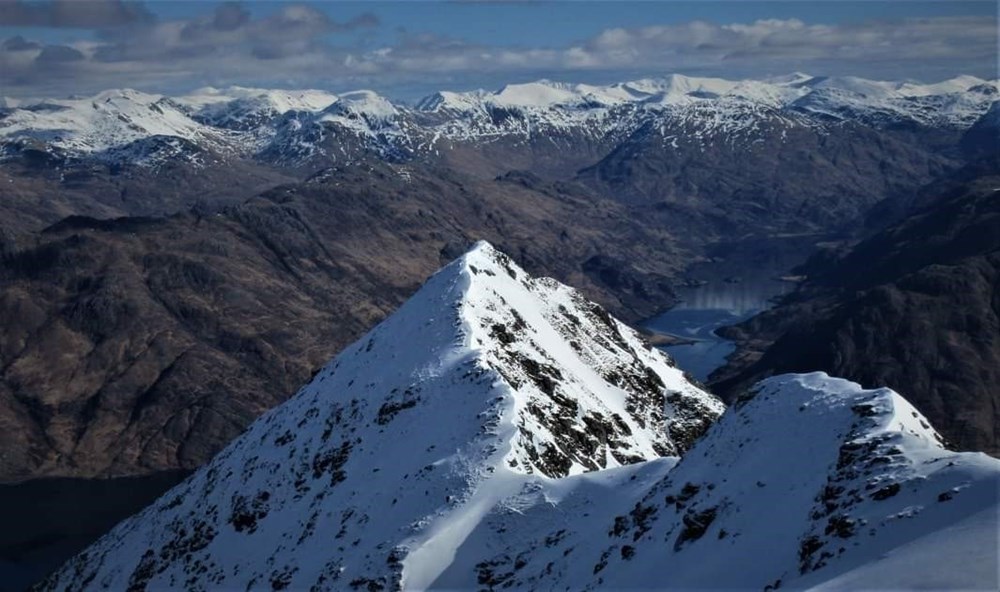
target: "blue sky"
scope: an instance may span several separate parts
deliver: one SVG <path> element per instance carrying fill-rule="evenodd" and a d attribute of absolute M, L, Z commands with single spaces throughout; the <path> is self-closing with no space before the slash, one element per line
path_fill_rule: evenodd
<path fill-rule="evenodd" d="M 989 0 L 971 1 L 940 0 L 936 1 L 828 1 L 806 0 L 760 2 L 747 0 L 651 1 L 477 1 L 418 0 L 414 1 L 302 2 L 342 22 L 369 12 L 378 17 L 382 25 L 372 34 L 364 35 L 364 41 L 388 43 L 402 30 L 456 36 L 470 41 L 504 46 L 563 45 L 590 37 L 609 27 L 637 27 L 650 24 L 673 24 L 701 20 L 719 23 L 750 22 L 761 19 L 790 18 L 826 24 L 860 22 L 869 20 L 968 15 L 996 16 L 998 3 Z M 174 1 L 143 2 L 148 11 L 163 20 L 190 19 L 209 12 L 223 1 Z M 80 29 L 0 27 L 0 38 L 21 34 L 56 43 L 69 43 L 80 36 Z M 272 15 L 290 2 L 251 1 L 244 5 L 256 18 Z"/>
<path fill-rule="evenodd" d="M 462 89 L 544 77 L 589 82 L 602 82 L 672 72 L 746 78 L 802 70 L 815 74 L 854 75 L 878 78 L 941 79 L 963 73 L 996 78 L 996 2 L 941 1 L 645 2 L 183 2 L 120 2 L 116 0 L 72 0 L 30 3 L 3 1 L 0 12 L 0 94 L 22 95 L 81 92 L 125 84 L 149 90 L 170 91 L 209 83 L 330 88 L 336 90 L 366 86 L 406 99 L 439 88 Z"/>

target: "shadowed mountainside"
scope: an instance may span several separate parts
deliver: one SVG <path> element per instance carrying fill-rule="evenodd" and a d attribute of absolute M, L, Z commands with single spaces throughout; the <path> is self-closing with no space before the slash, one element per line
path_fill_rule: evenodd
<path fill-rule="evenodd" d="M 958 448 L 1000 453 L 1000 284 L 1000 169 L 995 162 L 976 165 L 977 178 L 920 207 L 900 223 L 842 252 L 816 256 L 803 268 L 810 280 L 778 306 L 728 330 L 728 336 L 738 339 L 741 348 L 727 366 L 713 376 L 714 388 L 731 398 L 762 377 L 787 372 L 822 370 L 868 385 L 887 385 L 908 397 Z"/>
<path fill-rule="evenodd" d="M 429 273 L 480 236 L 495 241 L 527 268 L 578 285 L 597 300 L 633 320 L 651 314 L 673 299 L 668 282 L 683 260 L 670 235 L 653 225 L 630 217 L 622 206 L 570 186 L 533 188 L 507 180 L 475 183 L 446 172 L 431 174 L 381 164 L 371 168 L 348 168 L 317 176 L 305 183 L 282 186 L 216 215 L 179 214 L 166 219 L 130 218 L 108 221 L 71 217 L 33 236 L 33 245 L 6 256 L 0 269 L 0 321 L 6 327 L 0 346 L 4 379 L 0 385 L 0 419 L 3 454 L 0 473 L 5 482 L 43 475 L 75 476 L 124 475 L 200 466 L 258 415 L 290 395 L 328 358 L 397 307 Z"/>

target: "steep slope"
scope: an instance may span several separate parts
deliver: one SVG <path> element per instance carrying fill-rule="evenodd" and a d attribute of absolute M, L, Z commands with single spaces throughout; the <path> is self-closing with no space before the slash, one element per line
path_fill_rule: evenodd
<path fill-rule="evenodd" d="M 984 511 L 996 511 L 1000 463 L 981 454 L 955 454 L 943 448 L 940 437 L 904 399 L 886 388 L 867 392 L 852 383 L 817 373 L 776 377 L 758 385 L 752 399 L 741 401 L 636 508 L 615 542 L 636 545 L 638 551 L 631 560 L 610 560 L 603 583 L 614 586 L 634 585 L 661 571 L 666 549 L 651 552 L 643 545 L 662 540 L 675 554 L 677 566 L 660 582 L 669 587 L 771 587 L 812 585 L 870 563 L 910 541 Z M 990 547 L 989 522 L 978 532 L 984 546 L 978 557 L 996 566 L 996 542 Z M 938 563 L 940 582 L 961 581 L 963 574 Z M 985 574 L 995 583 L 996 572 Z"/>
<path fill-rule="evenodd" d="M 329 589 L 758 589 L 853 586 L 895 588 L 915 582 L 939 588 L 995 589 L 997 583 L 997 495 L 1000 484 L 1000 462 L 981 454 L 950 452 L 922 416 L 891 389 L 868 390 L 821 373 L 780 376 L 764 382 L 731 409 L 680 460 L 664 458 L 553 479 L 537 469 L 528 474 L 508 461 L 520 452 L 514 423 L 525 419 L 517 404 L 526 391 L 513 388 L 466 348 L 456 357 L 453 343 L 434 352 L 442 357 L 403 394 L 328 398 L 342 371 L 363 382 L 358 391 L 387 387 L 367 369 L 355 377 L 354 363 L 385 348 L 380 335 L 371 335 L 326 369 L 330 386 L 310 385 L 294 400 L 264 418 L 206 468 L 112 532 L 47 580 L 39 589 L 253 587 Z M 455 333 L 436 318 L 423 324 L 422 337 Z M 481 391 L 499 396 L 483 401 Z"/>
<path fill-rule="evenodd" d="M 698 229 L 698 235 L 726 238 L 747 233 L 791 233 L 839 230 L 855 221 L 877 202 L 928 183 L 955 166 L 955 160 L 927 149 L 924 144 L 911 142 L 851 121 L 825 126 L 803 116 L 737 99 L 721 114 L 716 104 L 697 104 L 676 112 L 665 112 L 642 126 L 595 164 L 580 171 L 577 178 L 601 192 L 612 194 L 631 204 L 663 213 L 663 220 L 684 219 L 686 227 Z"/>
<path fill-rule="evenodd" d="M 573 290 L 548 279 L 535 280 L 486 243 L 478 243 L 471 251 L 436 274 L 398 311 L 322 369 L 293 399 L 261 418 L 210 463 L 141 514 L 124 523 L 53 576 L 44 587 L 80 589 L 89 586 L 137 589 L 170 587 L 201 588 L 244 586 L 344 588 L 424 587 L 433 583 L 480 521 L 502 498 L 516 493 L 527 480 L 556 478 L 591 470 L 626 465 L 684 451 L 723 410 L 718 400 L 688 382 L 664 355 Z"/>
<path fill-rule="evenodd" d="M 806 284 L 775 308 L 742 324 L 728 333 L 741 342 L 742 352 L 712 379 L 717 390 L 731 397 L 762 377 L 785 372 L 821 370 L 846 376 L 867 386 L 888 385 L 906 396 L 959 448 L 1000 453 L 1000 311 L 1000 197 L 996 164 L 985 163 L 966 172 L 974 177 L 958 183 L 933 200 L 924 200 L 902 221 L 838 255 L 816 258 L 803 268 L 810 276 Z"/>
<path fill-rule="evenodd" d="M 997 495 L 1000 484 L 1000 462 L 980 453 L 952 453 L 941 446 L 939 437 L 907 402 L 889 389 L 863 390 L 856 384 L 818 374 L 777 376 L 756 386 L 756 394 L 739 401 L 673 468 L 668 460 L 532 485 L 503 502 L 466 541 L 466 550 L 436 584 L 449 588 L 499 587 L 515 589 L 761 589 L 841 586 L 847 581 L 864 588 L 897 589 L 914 580 L 935 588 L 995 589 L 997 582 Z M 961 549 L 969 554 L 958 559 L 951 549 Z"/>

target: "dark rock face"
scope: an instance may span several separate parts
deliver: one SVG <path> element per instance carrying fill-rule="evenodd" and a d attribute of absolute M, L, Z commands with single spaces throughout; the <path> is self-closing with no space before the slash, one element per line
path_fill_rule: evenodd
<path fill-rule="evenodd" d="M 987 112 L 979 119 L 964 133 L 960 142 L 960 147 L 968 158 L 987 158 L 994 157 L 1000 150 L 1000 101 L 994 101 Z"/>
<path fill-rule="evenodd" d="M 449 245 L 466 245 L 483 236 L 497 243 L 528 268 L 577 284 L 596 299 L 632 320 L 651 314 L 671 300 L 667 279 L 677 271 L 681 257 L 667 232 L 627 216 L 623 206 L 580 190 L 534 189 L 507 182 L 480 182 L 446 173 L 401 173 L 392 164 L 368 167 L 345 167 L 299 184 L 283 186 L 218 214 L 103 220 L 75 216 L 30 236 L 26 246 L 11 249 L 0 264 L 0 320 L 6 328 L 0 341 L 0 423 L 3 427 L 0 480 L 13 481 L 40 475 L 121 475 L 200 466 L 258 415 L 293 393 L 319 365 L 398 306 L 439 264 Z M 620 294 L 615 284 L 585 272 L 583 263 L 598 256 L 624 262 L 642 262 L 641 268 L 624 265 L 624 272 L 647 288 Z"/>
<path fill-rule="evenodd" d="M 931 419 L 952 443 L 960 448 L 1000 453 L 1000 328 L 1000 194 L 995 189 L 1000 178 L 995 172 L 911 214 L 903 222 L 874 236 L 841 255 L 825 260 L 815 258 L 806 268 L 811 277 L 805 286 L 781 304 L 730 331 L 743 347 L 729 366 L 713 376 L 713 384 L 722 393 L 731 395 L 765 375 L 820 369 L 870 386 L 886 385 L 900 392 Z"/>
<path fill-rule="evenodd" d="M 0 164 L 0 228 L 19 233 L 28 233 L 42 229 L 70 215 L 81 215 L 99 218 L 111 218 L 127 216 L 163 216 L 193 209 L 207 213 L 240 203 L 249 196 L 294 179 L 288 172 L 236 159 L 223 158 L 195 147 L 186 153 L 184 142 L 178 139 L 155 136 L 120 149 L 162 156 L 162 162 L 155 167 L 110 163 L 93 159 L 65 158 L 37 165 L 21 154 Z"/>
<path fill-rule="evenodd" d="M 752 133 L 737 134 L 726 128 L 706 129 L 704 121 L 668 121 L 642 127 L 597 163 L 581 171 L 578 179 L 628 202 L 659 214 L 673 228 L 683 227 L 702 238 L 723 239 L 754 232 L 776 233 L 828 231 L 852 224 L 881 199 L 911 192 L 957 166 L 957 161 L 929 148 L 928 142 L 909 142 L 906 136 L 853 123 L 823 129 L 775 113 L 770 117 L 747 115 L 760 120 Z"/>

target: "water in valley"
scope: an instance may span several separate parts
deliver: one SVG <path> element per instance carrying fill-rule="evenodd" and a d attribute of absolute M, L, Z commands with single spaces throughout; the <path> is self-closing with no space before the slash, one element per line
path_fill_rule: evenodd
<path fill-rule="evenodd" d="M 722 327 L 738 323 L 769 307 L 772 299 L 794 289 L 794 284 L 770 279 L 761 280 L 736 282 L 716 281 L 697 287 L 677 290 L 682 302 L 662 315 L 650 319 L 644 325 L 648 330 L 685 340 L 683 344 L 663 346 L 664 350 L 677 362 L 678 366 L 699 380 L 705 381 L 714 370 L 724 365 L 727 356 L 735 350 L 735 344 L 717 335 L 716 330 Z"/>

